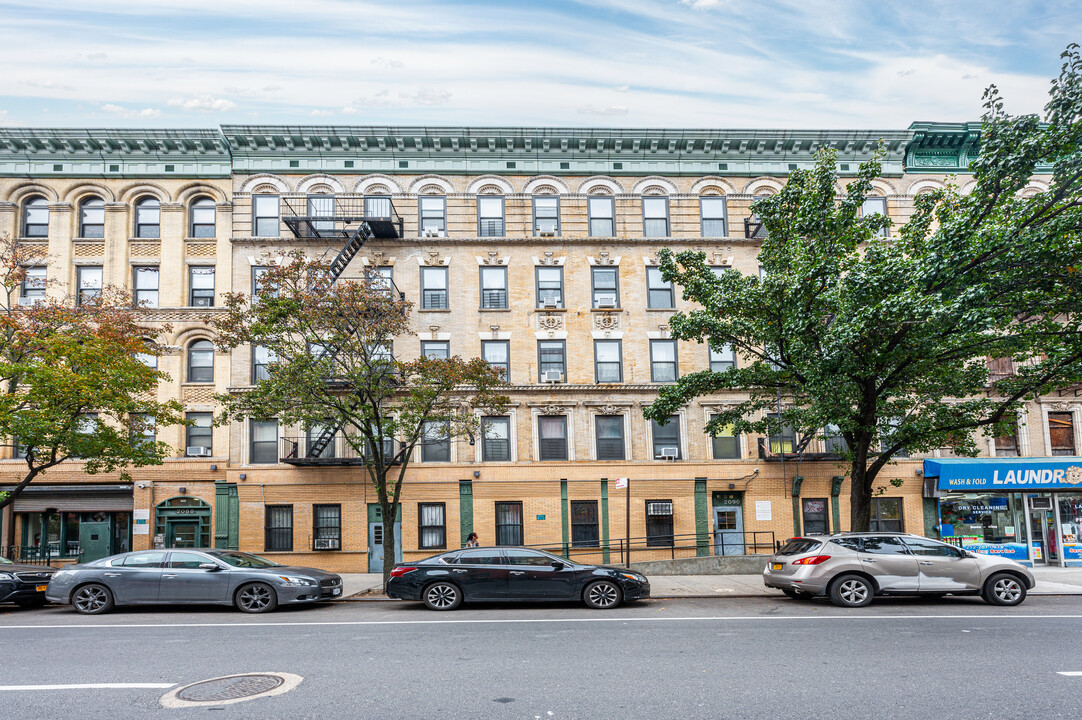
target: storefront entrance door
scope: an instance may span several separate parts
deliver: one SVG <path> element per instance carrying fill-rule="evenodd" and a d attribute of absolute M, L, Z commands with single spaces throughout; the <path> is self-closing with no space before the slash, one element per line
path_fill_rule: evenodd
<path fill-rule="evenodd" d="M 743 518 L 742 513 L 742 505 L 727 505 L 714 508 L 715 516 L 715 555 L 745 555 Z"/>
<path fill-rule="evenodd" d="M 79 562 L 88 562 L 106 557 L 111 554 L 110 545 L 112 530 L 110 521 L 96 522 L 84 522 L 79 525 L 79 543 L 81 551 Z"/>
<path fill-rule="evenodd" d="M 199 523 L 196 521 L 179 521 L 169 520 L 167 524 L 166 547 L 171 548 L 194 548 L 198 546 L 197 543 L 199 532 Z"/>
<path fill-rule="evenodd" d="M 1033 562 L 1047 565 L 1051 565 L 1059 560 L 1059 544 L 1056 540 L 1056 523 L 1051 510 L 1029 510 L 1030 524 L 1029 528 L 1030 536 L 1033 540 Z"/>

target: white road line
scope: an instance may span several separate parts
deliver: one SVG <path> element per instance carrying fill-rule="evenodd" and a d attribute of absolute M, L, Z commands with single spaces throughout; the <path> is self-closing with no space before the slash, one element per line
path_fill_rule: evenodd
<path fill-rule="evenodd" d="M 857 621 L 946 619 L 965 620 L 1072 619 L 1082 620 L 1082 614 L 1060 614 L 996 615 L 988 614 L 966 615 L 945 615 L 824 616 L 819 615 L 801 616 L 716 616 L 694 617 L 629 617 L 561 618 L 486 619 L 440 620 L 402 620 L 275 622 L 201 623 L 145 623 L 25 625 L 0 626 L 0 630 L 87 629 L 105 628 L 116 629 L 138 628 L 143 629 L 166 628 L 213 628 L 361 626 L 509 624 L 562 623 L 625 623 L 771 621 L 815 620 L 834 621 L 844 620 Z"/>
<path fill-rule="evenodd" d="M 1074 677 L 1082 677 L 1082 671 L 1063 671 L 1056 673 L 1063 676 Z"/>
<path fill-rule="evenodd" d="M 106 689 L 161 689 L 174 687 L 176 683 L 88 683 L 86 684 L 64 684 L 42 685 L 0 685 L 0 691 L 38 691 L 61 690 Z"/>

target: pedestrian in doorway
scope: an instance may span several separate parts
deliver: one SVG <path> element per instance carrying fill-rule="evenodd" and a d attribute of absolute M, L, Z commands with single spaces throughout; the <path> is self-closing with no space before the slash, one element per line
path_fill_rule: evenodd
<path fill-rule="evenodd" d="M 471 532 L 468 536 L 464 547 L 478 547 L 479 543 L 478 536 L 476 532 Z"/>

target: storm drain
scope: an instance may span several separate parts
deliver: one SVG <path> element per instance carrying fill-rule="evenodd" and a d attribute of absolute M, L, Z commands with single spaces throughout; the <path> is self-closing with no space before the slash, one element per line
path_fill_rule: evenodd
<path fill-rule="evenodd" d="M 266 697 L 283 694 L 296 687 L 303 680 L 300 676 L 288 673 L 249 673 L 213 678 L 187 685 L 172 691 L 161 698 L 160 703 L 165 707 L 183 707 L 231 704 L 261 697 Z"/>

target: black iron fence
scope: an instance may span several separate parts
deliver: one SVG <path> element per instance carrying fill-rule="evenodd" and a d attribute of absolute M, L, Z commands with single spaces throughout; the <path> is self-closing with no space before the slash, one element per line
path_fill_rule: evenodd
<path fill-rule="evenodd" d="M 63 554 L 59 553 L 57 548 L 53 548 L 49 545 L 39 546 L 14 546 L 0 546 L 0 555 L 16 563 L 31 565 L 49 566 L 56 559 L 72 560 L 78 562 L 82 552 L 81 548 L 77 553 L 70 552 Z"/>
<path fill-rule="evenodd" d="M 710 532 L 677 535 L 649 536 L 603 540 L 580 540 L 556 544 L 530 545 L 525 547 L 538 549 L 589 564 L 608 563 L 629 564 L 633 562 L 686 558 L 708 555 L 767 555 L 775 552 L 778 544 L 773 531 L 726 531 L 719 533 Z"/>

